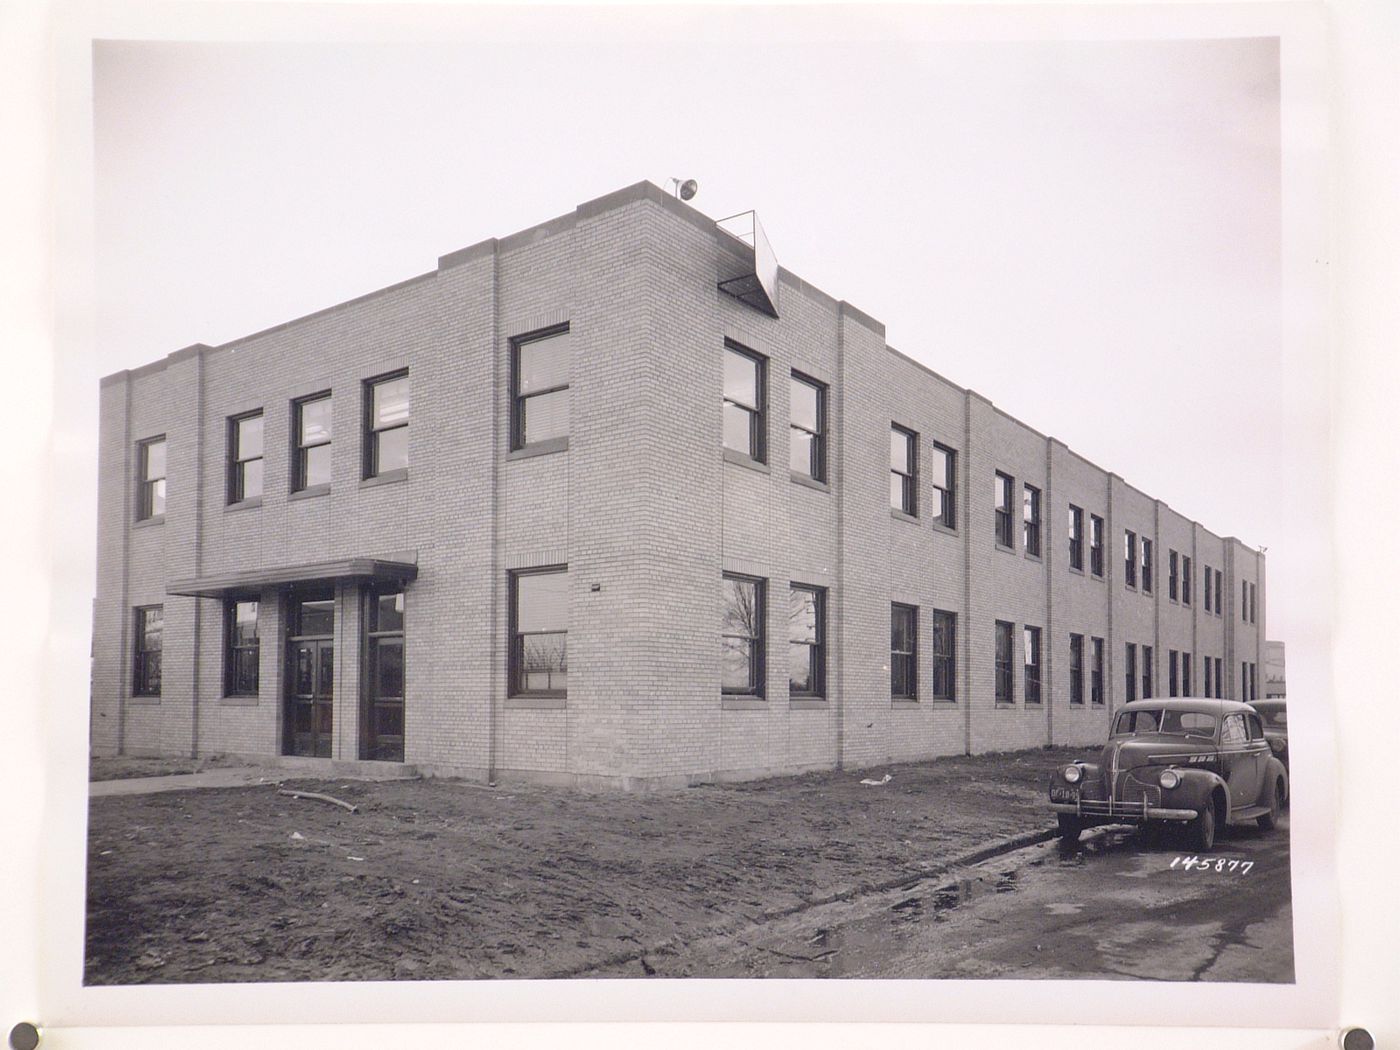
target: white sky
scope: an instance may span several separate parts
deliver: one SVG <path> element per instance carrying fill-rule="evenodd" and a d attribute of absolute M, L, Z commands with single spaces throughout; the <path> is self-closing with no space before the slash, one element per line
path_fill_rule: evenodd
<path fill-rule="evenodd" d="M 1317 588 L 1325 585 L 1325 499 L 1299 498 L 1298 479 L 1322 476 L 1322 392 L 1287 390 L 1281 336 L 1281 184 L 1279 54 L 1277 40 L 940 42 L 866 15 L 856 32 L 840 12 L 803 9 L 637 12 L 624 25 L 590 10 L 482 13 L 480 27 L 437 45 L 100 43 L 94 49 L 97 376 L 147 362 L 195 341 L 217 344 L 434 268 L 437 255 L 538 222 L 641 178 L 697 177 L 696 205 L 715 218 L 756 207 L 783 266 L 886 323 L 889 342 L 1218 532 L 1269 547 L 1269 636 L 1283 638 L 1319 630 Z"/>

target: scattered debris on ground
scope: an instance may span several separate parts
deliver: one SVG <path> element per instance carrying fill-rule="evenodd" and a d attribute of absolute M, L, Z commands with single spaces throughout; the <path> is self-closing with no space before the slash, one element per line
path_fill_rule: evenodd
<path fill-rule="evenodd" d="M 231 756 L 221 755 L 212 755 L 197 759 L 185 758 L 135 758 L 131 757 L 93 758 L 89 760 L 89 781 L 104 781 L 161 776 L 192 774 L 212 769 L 231 768 L 248 765 L 245 761 Z"/>

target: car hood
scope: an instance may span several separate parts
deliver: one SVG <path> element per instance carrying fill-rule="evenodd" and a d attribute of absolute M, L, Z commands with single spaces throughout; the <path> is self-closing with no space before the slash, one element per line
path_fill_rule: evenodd
<path fill-rule="evenodd" d="M 1178 735 L 1146 734 L 1122 739 L 1111 739 L 1105 747 L 1101 757 L 1102 765 L 1105 770 L 1116 768 L 1121 771 L 1141 766 L 1170 765 L 1185 761 L 1190 757 L 1213 749 L 1213 745 L 1199 738 L 1188 738 Z"/>

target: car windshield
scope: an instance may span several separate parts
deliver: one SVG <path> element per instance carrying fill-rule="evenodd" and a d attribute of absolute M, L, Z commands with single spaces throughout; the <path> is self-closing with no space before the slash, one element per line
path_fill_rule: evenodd
<path fill-rule="evenodd" d="M 1152 709 L 1123 712 L 1119 715 L 1114 735 L 1129 735 L 1150 734 L 1214 736 L 1216 721 L 1213 715 L 1203 712 Z"/>

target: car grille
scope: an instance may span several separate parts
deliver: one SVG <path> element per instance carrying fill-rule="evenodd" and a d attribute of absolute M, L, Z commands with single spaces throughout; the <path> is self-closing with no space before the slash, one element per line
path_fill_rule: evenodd
<path fill-rule="evenodd" d="M 1080 812 L 1087 816 L 1119 816 L 1127 818 L 1144 818 L 1147 809 L 1160 807 L 1161 790 L 1159 786 L 1142 783 L 1125 772 L 1120 778 L 1116 799 L 1089 798 L 1082 792 L 1079 802 Z"/>

